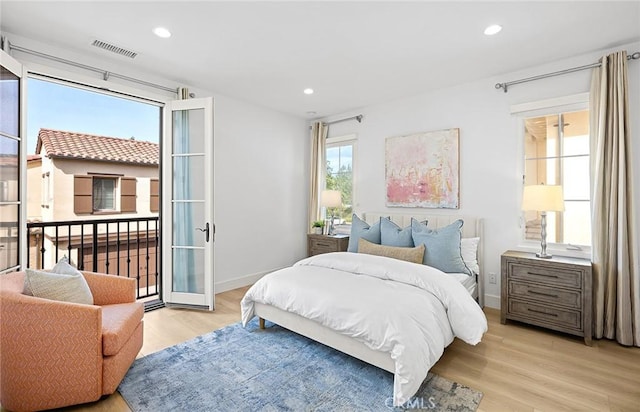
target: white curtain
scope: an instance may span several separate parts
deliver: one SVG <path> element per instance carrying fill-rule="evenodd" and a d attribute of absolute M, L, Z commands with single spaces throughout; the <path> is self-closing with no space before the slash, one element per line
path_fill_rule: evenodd
<path fill-rule="evenodd" d="M 310 184 L 310 192 L 308 210 L 308 223 L 307 228 L 310 233 L 312 221 L 313 222 L 321 219 L 320 193 L 323 188 L 323 182 L 326 165 L 325 155 L 326 139 L 329 127 L 321 122 L 314 122 L 311 129 L 311 139 Z"/>
<path fill-rule="evenodd" d="M 629 128 L 628 88 L 627 73 L 627 55 L 624 50 L 603 57 L 599 68 L 594 69 L 591 87 L 590 108 L 592 216 L 594 324 L 594 334 L 596 338 L 604 337 L 615 340 L 624 345 L 640 346 L 640 277 L 638 261 L 639 248 L 635 233 L 635 209 L 632 190 L 631 136 Z"/>

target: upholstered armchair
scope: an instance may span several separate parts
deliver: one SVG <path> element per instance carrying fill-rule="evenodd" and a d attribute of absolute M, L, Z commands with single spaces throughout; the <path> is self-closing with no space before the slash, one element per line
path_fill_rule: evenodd
<path fill-rule="evenodd" d="M 98 400 L 101 396 L 113 393 L 141 349 L 143 340 L 143 304 L 136 301 L 136 283 L 135 279 L 86 272 L 82 273 L 93 295 L 94 305 L 64 302 L 23 295 L 24 272 L 0 275 L 0 405 L 9 410 L 38 410 L 55 408 Z"/>

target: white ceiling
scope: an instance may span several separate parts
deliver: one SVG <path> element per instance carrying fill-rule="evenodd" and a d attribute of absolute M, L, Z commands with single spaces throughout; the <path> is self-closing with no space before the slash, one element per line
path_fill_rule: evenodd
<path fill-rule="evenodd" d="M 590 51 L 612 47 L 640 39 L 640 1 L 536 2 L 364 2 L 302 2 L 127 1 L 111 2 L 0 1 L 1 30 L 75 51 L 110 59 L 171 80 L 170 87 L 187 84 L 306 118 L 326 116 L 373 104 L 525 68 Z M 91 47 L 94 38 L 140 53 L 134 60 Z M 174 34 L 168 39 L 159 39 L 150 31 L 157 26 L 167 27 Z M 485 27 L 492 23 L 502 24 L 503 32 L 491 37 L 482 34 Z M 301 92 L 309 86 L 316 92 L 308 97 Z"/>

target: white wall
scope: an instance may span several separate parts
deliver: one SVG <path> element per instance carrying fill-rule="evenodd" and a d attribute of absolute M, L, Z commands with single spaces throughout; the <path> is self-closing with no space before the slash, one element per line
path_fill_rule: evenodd
<path fill-rule="evenodd" d="M 590 70 L 513 86 L 505 93 L 494 88 L 494 84 L 593 63 L 608 51 L 596 51 L 549 64 L 428 93 L 332 116 L 326 121 L 362 113 L 364 118 L 361 124 L 354 121 L 330 125 L 329 137 L 354 133 L 358 134 L 355 209 L 357 213 L 369 211 L 411 212 L 411 209 L 385 208 L 385 187 L 384 146 L 385 138 L 419 132 L 460 127 L 460 211 L 436 210 L 435 213 L 450 214 L 455 213 L 485 217 L 485 273 L 494 272 L 500 275 L 500 255 L 506 250 L 516 248 L 520 242 L 520 202 L 522 167 L 522 149 L 521 136 L 516 118 L 509 113 L 511 105 L 588 92 L 590 87 Z M 634 187 L 636 204 L 640 205 L 640 60 L 629 63 L 630 111 L 634 166 Z M 499 307 L 500 284 L 498 275 L 498 284 L 486 284 L 487 305 Z M 614 49 L 625 49 L 630 53 L 640 50 L 640 42 Z M 640 237 L 640 219 L 638 219 L 636 235 Z"/>
<path fill-rule="evenodd" d="M 260 276 L 275 269 L 289 265 L 306 255 L 305 235 L 307 230 L 306 215 L 308 163 L 308 132 L 306 120 L 278 112 L 201 89 L 180 80 L 180 73 L 175 73 L 170 79 L 135 70 L 135 63 L 119 64 L 115 61 L 102 59 L 4 32 L 13 44 L 169 87 L 187 87 L 199 97 L 214 96 L 214 167 L 215 171 L 214 192 L 214 212 L 217 231 L 215 247 L 215 293 L 252 283 Z M 172 94 L 125 82 L 114 78 L 107 82 L 102 81 L 100 75 L 17 52 L 13 56 L 33 70 L 162 101 L 176 97 Z"/>
<path fill-rule="evenodd" d="M 215 155 L 215 180 L 214 184 L 216 233 L 216 275 L 217 291 L 229 289 L 254 282 L 264 271 L 287 266 L 306 256 L 307 204 L 309 134 L 306 121 L 247 104 L 231 98 L 219 96 L 214 102 L 216 117 L 214 121 Z"/>

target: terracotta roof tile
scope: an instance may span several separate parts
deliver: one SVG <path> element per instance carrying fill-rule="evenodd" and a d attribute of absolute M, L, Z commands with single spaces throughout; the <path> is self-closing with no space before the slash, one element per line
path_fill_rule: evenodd
<path fill-rule="evenodd" d="M 36 153 L 40 154 L 44 148 L 48 157 L 68 158 L 126 163 L 133 164 L 158 165 L 159 155 L 159 144 L 150 142 L 111 137 L 48 129 L 41 128 L 39 132 Z"/>
<path fill-rule="evenodd" d="M 18 166 L 18 156 L 16 155 L 6 155 L 2 154 L 1 156 L 0 154 L 0 166 L 10 167 L 14 167 Z"/>
<path fill-rule="evenodd" d="M 0 157 L 0 166 L 18 166 L 18 156 L 14 154 L 5 155 L 7 154 L 1 154 Z M 41 156 L 39 155 L 27 155 L 27 162 L 33 161 L 36 160 L 40 160 Z"/>

